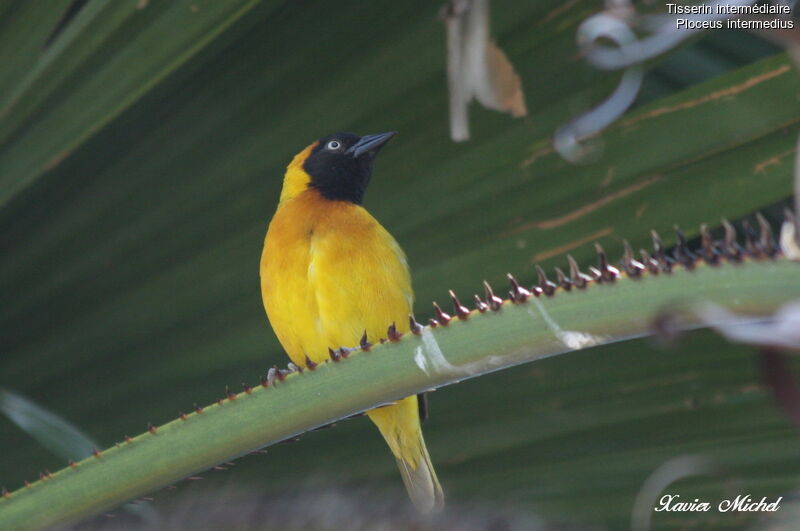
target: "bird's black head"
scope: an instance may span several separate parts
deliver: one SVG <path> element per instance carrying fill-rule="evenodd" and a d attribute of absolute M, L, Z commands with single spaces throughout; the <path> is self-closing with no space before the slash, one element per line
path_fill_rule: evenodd
<path fill-rule="evenodd" d="M 351 133 L 335 133 L 319 140 L 303 164 L 303 168 L 310 178 L 309 186 L 318 189 L 322 196 L 328 199 L 347 201 L 357 204 L 361 204 L 372 173 L 372 161 L 379 151 L 396 133 L 390 132 L 360 137 Z"/>

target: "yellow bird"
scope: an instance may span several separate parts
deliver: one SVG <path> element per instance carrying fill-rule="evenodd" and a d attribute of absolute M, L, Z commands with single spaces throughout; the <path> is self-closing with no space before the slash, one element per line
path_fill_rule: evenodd
<path fill-rule="evenodd" d="M 268 228 L 260 265 L 261 290 L 264 306 L 270 322 L 281 344 L 295 365 L 305 366 L 307 358 L 318 364 L 328 357 L 328 348 L 356 346 L 365 332 L 369 338 L 385 337 L 388 325 L 395 323 L 399 332 L 409 331 L 408 316 L 412 313 L 413 295 L 407 262 L 403 251 L 393 237 L 361 205 L 371 176 L 374 157 L 396 133 L 391 132 L 360 137 L 349 133 L 336 133 L 314 142 L 297 154 L 287 168 L 277 210 Z M 368 411 L 367 415 L 377 426 L 395 457 L 411 500 L 420 510 L 429 511 L 443 507 L 444 497 L 422 436 L 417 397 L 411 396 L 387 406 Z"/>

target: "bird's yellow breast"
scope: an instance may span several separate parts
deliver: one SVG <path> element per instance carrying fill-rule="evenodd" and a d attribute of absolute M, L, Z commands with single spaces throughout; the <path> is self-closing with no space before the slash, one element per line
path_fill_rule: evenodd
<path fill-rule="evenodd" d="M 408 330 L 408 316 L 411 312 L 413 299 L 409 273 L 404 253 L 391 235 L 362 207 L 349 202 L 325 200 L 312 188 L 281 202 L 267 232 L 260 267 L 262 298 L 270 321 L 282 345 L 295 363 L 302 365 L 306 355 L 317 363 L 327 358 L 328 348 L 356 346 L 365 330 L 372 341 L 385 336 L 388 325 L 395 322 L 400 332 Z"/>

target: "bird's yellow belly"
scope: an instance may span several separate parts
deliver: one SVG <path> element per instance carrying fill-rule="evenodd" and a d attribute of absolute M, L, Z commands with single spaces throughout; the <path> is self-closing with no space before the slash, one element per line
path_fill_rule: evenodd
<path fill-rule="evenodd" d="M 302 366 L 306 356 L 317 363 L 327 359 L 329 348 L 356 346 L 365 330 L 371 342 L 386 336 L 386 328 L 394 322 L 400 331 L 407 330 L 413 299 L 405 257 L 394 239 L 362 207 L 340 202 L 320 201 L 312 192 L 280 206 L 269 227 L 261 260 L 261 283 L 264 306 L 277 336 L 293 362 Z"/>

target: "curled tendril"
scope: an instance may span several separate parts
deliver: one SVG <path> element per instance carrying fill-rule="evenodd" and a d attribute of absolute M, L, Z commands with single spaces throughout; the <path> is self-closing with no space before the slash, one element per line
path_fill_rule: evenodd
<path fill-rule="evenodd" d="M 672 15 L 618 16 L 620 7 L 631 8 L 629 4 L 591 16 L 582 23 L 577 32 L 578 44 L 589 63 L 599 69 L 608 70 L 625 69 L 619 84 L 613 93 L 599 105 L 556 130 L 553 141 L 556 151 L 564 158 L 572 163 L 590 162 L 596 152 L 596 146 L 586 145 L 585 141 L 595 136 L 623 114 L 633 103 L 639 92 L 643 77 L 642 63 L 666 52 L 704 30 L 677 28 L 677 17 Z M 692 21 L 724 20 L 737 16 L 732 14 L 717 14 L 717 5 L 742 6 L 754 4 L 754 0 L 726 0 L 707 4 L 712 14 L 681 14 L 680 18 Z M 632 29 L 633 25 L 652 34 L 639 40 Z"/>
<path fill-rule="evenodd" d="M 628 42 L 615 48 L 606 46 L 599 42 L 601 35 L 591 38 L 590 27 L 598 23 L 592 19 L 610 16 L 602 13 L 586 20 L 578 30 L 579 44 L 590 63 L 599 69 L 614 70 L 625 68 L 654 58 L 670 50 L 684 41 L 706 30 L 681 28 L 677 27 L 677 17 L 672 15 L 651 15 L 639 17 L 636 23 L 637 27 L 653 33 L 645 38 Z M 711 14 L 681 14 L 679 18 L 694 22 L 725 20 L 738 16 L 734 14 L 717 14 L 717 7 L 722 5 L 736 7 L 754 4 L 754 0 L 726 0 L 722 2 L 712 2 L 706 5 L 710 8 Z"/>
<path fill-rule="evenodd" d="M 589 155 L 594 152 L 593 148 L 583 143 L 587 139 L 593 136 L 606 127 L 629 108 L 638 94 L 643 77 L 643 69 L 637 65 L 626 69 L 618 86 L 608 99 L 593 109 L 559 128 L 554 135 L 554 147 L 563 157 L 573 163 L 586 162 L 590 159 Z M 578 42 L 582 48 L 589 46 L 601 39 L 609 40 L 616 44 L 620 50 L 633 45 L 637 42 L 635 35 L 625 22 L 618 18 L 607 14 L 599 14 L 585 21 L 578 30 Z"/>

